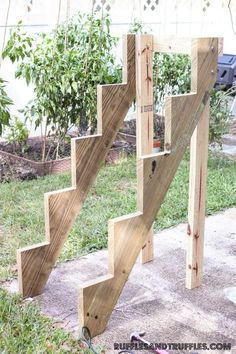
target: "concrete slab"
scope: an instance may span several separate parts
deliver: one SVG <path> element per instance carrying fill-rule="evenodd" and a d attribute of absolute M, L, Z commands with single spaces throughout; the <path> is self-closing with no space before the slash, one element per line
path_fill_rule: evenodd
<path fill-rule="evenodd" d="M 236 146 L 236 135 L 232 134 L 226 134 L 222 136 L 222 143 L 228 145 Z"/>
<path fill-rule="evenodd" d="M 222 144 L 222 152 L 229 158 L 233 160 L 236 160 L 236 146 L 232 145 Z"/>
<path fill-rule="evenodd" d="M 186 224 L 181 224 L 176 227 L 165 230 L 155 235 L 155 261 L 143 265 L 136 263 L 127 283 L 115 308 L 105 332 L 93 339 L 94 345 L 100 345 L 106 348 L 106 353 L 119 353 L 113 349 L 114 342 L 123 343 L 129 342 L 129 335 L 135 330 L 146 330 L 146 338 L 152 342 L 157 343 L 232 343 L 232 350 L 209 350 L 208 353 L 236 353 L 236 305 L 229 300 L 224 289 L 236 286 L 236 208 L 231 208 L 224 212 L 207 218 L 206 222 L 205 261 L 203 285 L 199 288 L 192 290 L 185 289 L 185 256 Z M 100 251 L 81 258 L 58 265 L 53 271 L 43 294 L 37 297 L 43 313 L 62 323 L 64 328 L 73 332 L 78 336 L 77 309 L 77 288 L 85 281 L 107 273 L 107 251 Z M 202 351 L 192 350 L 170 350 L 170 353 L 202 353 Z M 12 283 L 8 286 L 12 289 L 17 285 Z"/>

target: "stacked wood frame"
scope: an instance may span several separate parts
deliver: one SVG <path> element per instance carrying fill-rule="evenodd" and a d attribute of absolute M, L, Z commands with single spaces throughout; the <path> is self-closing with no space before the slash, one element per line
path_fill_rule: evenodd
<path fill-rule="evenodd" d="M 20 290 L 24 297 L 37 295 L 41 293 L 58 258 L 64 243 L 97 174 L 135 97 L 137 102 L 137 212 L 108 221 L 108 248 L 109 270 L 108 274 L 85 284 L 79 291 L 79 310 L 80 324 L 88 327 L 94 336 L 104 331 L 111 314 L 141 250 L 143 263 L 153 259 L 153 222 L 191 139 L 189 211 L 186 281 L 186 287 L 192 288 L 200 285 L 202 280 L 202 267 L 204 232 L 204 215 L 208 136 L 209 93 L 215 82 L 217 70 L 218 38 L 213 38 L 164 40 L 152 35 L 126 35 L 124 39 L 124 56 L 123 83 L 119 84 L 98 86 L 98 133 L 94 136 L 72 139 L 72 187 L 45 194 L 45 210 L 46 242 L 21 249 L 17 253 Z M 191 55 L 191 92 L 181 95 L 165 97 L 165 150 L 159 153 L 152 153 L 153 135 L 153 97 L 152 56 L 154 51 L 166 53 L 182 53 Z"/>

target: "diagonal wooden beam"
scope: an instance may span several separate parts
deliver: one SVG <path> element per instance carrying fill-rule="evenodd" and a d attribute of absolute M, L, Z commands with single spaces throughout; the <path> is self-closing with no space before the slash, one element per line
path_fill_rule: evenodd
<path fill-rule="evenodd" d="M 142 198 L 141 209 L 135 213 L 109 221 L 109 275 L 87 283 L 80 290 L 80 324 L 89 327 L 93 337 L 104 330 L 116 303 L 148 234 L 149 230 L 160 207 L 181 160 L 195 128 L 208 101 L 209 93 L 215 82 L 217 66 L 218 40 L 213 38 L 205 38 L 192 41 L 191 48 L 192 70 L 192 93 L 167 98 L 166 105 L 167 122 L 166 143 L 169 149 L 161 153 L 145 155 L 138 160 L 139 177 L 138 186 L 140 198 Z"/>
<path fill-rule="evenodd" d="M 58 191 L 45 194 L 45 216 L 46 242 L 18 250 L 17 254 L 19 281 L 19 288 L 24 297 L 37 295 L 41 293 L 54 266 L 62 249 L 63 245 L 88 193 L 91 186 L 96 177 L 101 166 L 110 148 L 135 96 L 135 35 L 128 35 L 124 37 L 124 50 L 123 54 L 124 58 L 123 83 L 112 85 L 103 85 L 98 87 L 98 135 L 84 138 L 77 138 L 72 140 L 72 187 Z"/>

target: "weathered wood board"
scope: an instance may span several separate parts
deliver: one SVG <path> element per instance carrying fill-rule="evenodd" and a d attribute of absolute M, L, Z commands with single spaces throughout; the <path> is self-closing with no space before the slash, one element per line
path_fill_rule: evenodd
<path fill-rule="evenodd" d="M 124 37 L 124 57 L 123 80 L 123 84 L 103 85 L 98 87 L 98 135 L 84 138 L 78 138 L 72 139 L 72 186 L 73 187 L 45 194 L 45 214 L 46 242 L 18 250 L 17 253 L 19 284 L 20 290 L 24 297 L 33 296 L 40 294 L 56 262 L 70 230 L 80 210 L 90 188 L 111 146 L 132 102 L 135 97 L 135 35 L 128 35 Z"/>
<path fill-rule="evenodd" d="M 153 147 L 153 106 L 153 35 L 147 34 L 141 37 L 136 44 L 136 108 L 137 112 L 136 125 L 136 139 L 137 159 L 140 159 L 144 155 L 152 153 Z M 151 226 L 141 251 L 140 258 L 142 264 L 153 260 L 154 255 L 153 252 L 153 240 L 154 228 Z M 139 196 L 139 188 L 137 188 L 137 207 L 140 211 L 142 208 L 142 197 Z M 137 170 L 137 180 L 139 185 L 139 179 L 143 178 L 139 174 L 139 170 Z"/>

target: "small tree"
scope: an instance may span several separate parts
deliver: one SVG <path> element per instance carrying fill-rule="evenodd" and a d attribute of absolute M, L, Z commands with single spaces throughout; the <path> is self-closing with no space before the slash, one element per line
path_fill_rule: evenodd
<path fill-rule="evenodd" d="M 96 90 L 98 84 L 115 83 L 121 79 L 121 67 L 116 65 L 113 50 L 117 42 L 117 38 L 112 37 L 110 33 L 110 21 L 108 17 L 97 19 L 90 15 L 77 14 L 67 22 L 57 26 L 55 30 L 48 34 L 42 33 L 31 37 L 22 31 L 21 23 L 13 30 L 3 53 L 4 59 L 7 55 L 13 62 L 18 60 L 19 64 L 15 76 L 25 78 L 27 84 L 32 83 L 34 87 L 35 98 L 27 105 L 23 111 L 26 119 L 31 119 L 37 128 L 42 122 L 44 118 L 46 122 L 45 137 L 52 132 L 57 136 L 58 141 L 63 140 L 70 126 L 74 124 L 78 126 L 81 134 L 87 131 L 94 132 L 96 128 Z M 43 159 L 46 155 L 44 150 Z"/>

